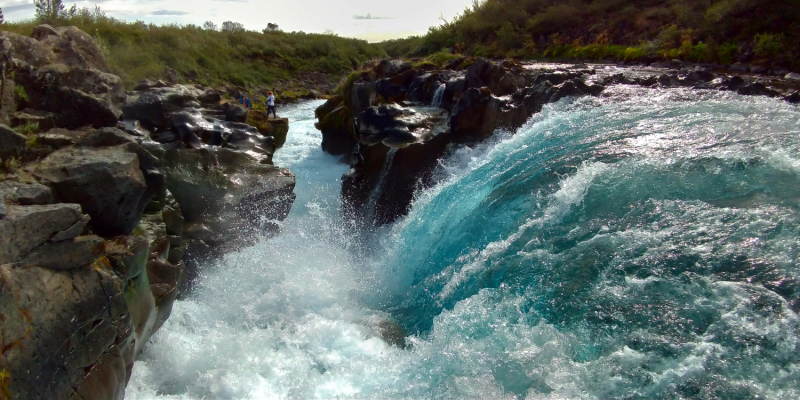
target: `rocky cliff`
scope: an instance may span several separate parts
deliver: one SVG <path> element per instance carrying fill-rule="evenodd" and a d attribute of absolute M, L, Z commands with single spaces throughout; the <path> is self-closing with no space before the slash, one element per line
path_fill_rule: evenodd
<path fill-rule="evenodd" d="M 216 90 L 190 85 L 145 82 L 127 94 L 91 36 L 73 27 L 55 28 L 46 25 L 37 27 L 31 38 L 0 31 L 0 328 L 0 399 L 122 399 L 134 362 L 154 332 L 165 322 L 180 291 L 189 288 L 200 261 L 242 246 L 263 235 L 275 233 L 294 202 L 294 174 L 271 164 L 273 154 L 285 139 L 289 121 L 264 119 L 224 100 Z"/>
<path fill-rule="evenodd" d="M 545 68 L 523 65 L 509 60 L 498 62 L 479 58 L 455 60 L 442 70 L 427 63 L 415 68 L 409 63 L 397 60 L 385 60 L 364 71 L 351 75 L 340 94 L 332 98 L 316 110 L 317 128 L 323 132 L 322 149 L 333 155 L 346 155 L 351 168 L 343 177 L 342 190 L 346 211 L 367 225 L 389 223 L 406 214 L 416 190 L 430 185 L 438 162 L 452 146 L 478 143 L 490 137 L 499 129 L 515 131 L 546 104 L 568 97 L 600 95 L 609 84 L 638 85 L 655 89 L 679 87 L 707 90 L 733 91 L 743 95 L 758 95 L 784 97 L 786 101 L 797 103 L 800 99 L 797 82 L 790 80 L 766 81 L 756 76 L 739 76 L 713 72 L 675 60 L 648 68 L 589 68 L 584 65 Z"/>

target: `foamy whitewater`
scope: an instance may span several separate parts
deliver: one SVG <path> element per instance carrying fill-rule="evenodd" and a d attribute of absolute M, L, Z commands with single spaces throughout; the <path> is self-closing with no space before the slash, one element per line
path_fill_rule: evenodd
<path fill-rule="evenodd" d="M 340 177 L 348 167 L 320 150 L 321 135 L 313 126 L 314 102 L 284 108 L 282 114 L 292 119 L 288 142 L 274 160 L 297 174 L 297 200 L 281 234 L 205 267 L 196 291 L 175 305 L 171 318 L 153 339 L 135 367 L 127 393 L 129 399 L 747 399 L 800 399 L 800 109 L 779 100 L 708 91 L 658 90 L 618 86 L 598 98 L 567 99 L 547 107 L 516 133 L 500 133 L 488 143 L 454 150 L 438 169 L 438 184 L 418 194 L 409 216 L 376 232 L 369 250 L 353 241 L 340 214 Z M 389 345 L 380 335 L 386 329 L 407 334 L 406 347 Z"/>

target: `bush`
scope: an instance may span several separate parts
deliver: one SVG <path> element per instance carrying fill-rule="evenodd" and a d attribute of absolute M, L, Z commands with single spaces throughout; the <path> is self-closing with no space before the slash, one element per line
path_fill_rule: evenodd
<path fill-rule="evenodd" d="M 727 43 L 739 43 L 746 54 L 751 47 L 760 61 L 776 62 L 790 66 L 800 66 L 800 0 L 507 0 L 479 0 L 457 17 L 430 29 L 425 37 L 391 41 L 384 45 L 388 49 L 419 49 L 419 54 L 429 54 L 442 48 L 456 48 L 453 52 L 486 57 L 523 55 L 529 57 L 569 57 L 594 59 L 609 58 L 633 60 L 644 58 L 679 58 L 700 62 L 730 62 L 740 49 Z M 467 44 L 462 48 L 454 47 L 462 43 Z"/>
<path fill-rule="evenodd" d="M 785 50 L 785 38 L 784 34 L 761 33 L 756 35 L 753 40 L 754 44 L 754 50 L 757 56 L 765 58 L 776 58 L 782 54 Z"/>
<path fill-rule="evenodd" d="M 427 60 L 436 65 L 441 67 L 445 65 L 454 60 L 461 58 L 462 56 L 458 54 L 454 54 L 450 53 L 450 51 L 446 49 L 442 49 L 442 50 L 427 57 Z"/>
<path fill-rule="evenodd" d="M 718 47 L 716 51 L 717 59 L 724 64 L 731 64 L 739 51 L 739 47 L 732 43 L 724 43 Z"/>

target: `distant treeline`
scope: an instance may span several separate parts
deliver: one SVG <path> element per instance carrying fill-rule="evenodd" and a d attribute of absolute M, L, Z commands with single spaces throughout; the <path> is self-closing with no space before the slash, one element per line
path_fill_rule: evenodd
<path fill-rule="evenodd" d="M 423 56 L 443 52 L 488 57 L 597 59 L 610 59 L 621 61 L 672 59 L 676 58 L 694 62 L 725 63 L 741 62 L 776 68 L 800 68 L 800 0 L 481 0 L 450 21 L 443 20 L 441 26 L 431 27 L 426 36 L 383 42 L 384 49 L 392 56 Z"/>
<path fill-rule="evenodd" d="M 207 84 L 230 83 L 243 86 L 268 84 L 280 79 L 294 79 L 306 73 L 317 72 L 343 75 L 367 61 L 387 56 L 380 46 L 357 39 L 344 38 L 327 34 L 309 34 L 302 32 L 281 32 L 276 25 L 271 23 L 261 32 L 247 31 L 239 24 L 231 22 L 222 25 L 234 28 L 219 30 L 209 22 L 204 27 L 193 25 L 155 25 L 139 21 L 129 23 L 106 15 L 98 9 L 66 9 L 56 15 L 40 15 L 29 21 L 4 23 L 0 29 L 30 36 L 37 24 L 46 23 L 56 26 L 74 26 L 94 36 L 102 48 L 114 73 L 119 75 L 129 88 L 145 78 L 154 79 L 163 76 L 165 66 L 175 69 L 183 80 Z"/>

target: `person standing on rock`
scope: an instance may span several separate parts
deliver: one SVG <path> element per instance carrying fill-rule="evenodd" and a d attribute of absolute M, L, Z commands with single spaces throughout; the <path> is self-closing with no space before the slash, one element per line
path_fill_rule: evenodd
<path fill-rule="evenodd" d="M 272 91 L 268 91 L 267 105 L 268 107 L 267 112 L 266 112 L 268 117 L 270 112 L 271 111 L 275 119 L 276 118 L 277 118 L 275 106 L 275 97 Z"/>

